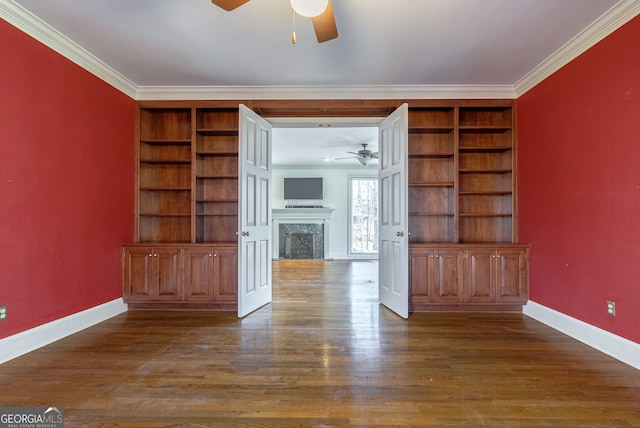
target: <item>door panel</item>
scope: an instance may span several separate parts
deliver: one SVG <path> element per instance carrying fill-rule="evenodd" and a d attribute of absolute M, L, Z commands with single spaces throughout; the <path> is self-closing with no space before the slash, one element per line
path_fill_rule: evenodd
<path fill-rule="evenodd" d="M 468 251 L 468 271 L 465 276 L 467 283 L 468 296 L 466 300 L 471 303 L 476 302 L 491 302 L 495 301 L 496 265 L 496 254 L 495 250 L 483 250 L 476 249 Z"/>
<path fill-rule="evenodd" d="M 238 290 L 237 286 L 238 282 L 238 253 L 234 250 L 218 250 L 214 255 L 214 270 L 215 274 L 214 283 L 214 293 L 216 302 L 225 300 L 232 301 L 237 299 Z"/>
<path fill-rule="evenodd" d="M 246 179 L 246 189 L 245 187 L 246 194 L 243 200 L 244 204 L 245 224 L 247 226 L 256 226 L 256 212 L 257 208 L 256 203 L 256 179 L 257 177 L 253 174 L 247 174 Z"/>
<path fill-rule="evenodd" d="M 380 211 L 379 299 L 382 304 L 404 318 L 408 318 L 409 287 L 408 282 L 408 233 L 407 228 L 408 222 L 407 195 L 408 191 L 406 176 L 407 169 L 408 111 L 407 104 L 403 104 L 379 125 L 379 143 Z"/>
<path fill-rule="evenodd" d="M 497 299 L 501 302 L 507 302 L 522 303 L 526 302 L 527 279 L 528 275 L 527 271 L 526 250 L 514 250 L 500 249 L 497 258 Z"/>
<path fill-rule="evenodd" d="M 410 267 L 409 271 L 410 277 L 410 291 L 411 301 L 414 303 L 424 303 L 432 301 L 432 292 L 431 287 L 432 281 L 430 280 L 431 270 L 429 266 L 429 256 L 426 252 L 412 251 L 410 249 L 409 257 Z"/>
<path fill-rule="evenodd" d="M 178 300 L 182 298 L 181 294 L 182 290 L 179 289 L 179 280 L 180 266 L 179 268 L 180 253 L 180 249 L 156 249 L 154 253 L 154 259 L 157 259 L 157 294 L 156 298 L 159 300 Z"/>
<path fill-rule="evenodd" d="M 245 106 L 240 105 L 239 189 L 238 278 L 238 316 L 242 317 L 270 302 L 272 298 L 271 269 L 272 254 L 271 237 L 271 125 Z"/>
<path fill-rule="evenodd" d="M 441 303 L 445 302 L 453 304 L 463 301 L 463 278 L 459 277 L 463 271 L 462 252 L 455 249 L 437 249 L 431 257 L 433 264 L 433 273 L 437 296 L 437 301 Z"/>
<path fill-rule="evenodd" d="M 153 260 L 153 250 L 150 248 L 127 248 L 124 253 L 123 268 L 124 275 L 123 282 L 124 294 L 127 300 L 151 300 L 153 297 L 153 292 L 152 281 L 154 281 L 155 275 Z"/>
<path fill-rule="evenodd" d="M 185 282 L 184 286 L 185 300 L 190 301 L 210 301 L 214 299 L 213 289 L 214 285 L 214 280 L 213 273 L 214 265 L 213 248 L 191 248 L 185 251 Z"/>

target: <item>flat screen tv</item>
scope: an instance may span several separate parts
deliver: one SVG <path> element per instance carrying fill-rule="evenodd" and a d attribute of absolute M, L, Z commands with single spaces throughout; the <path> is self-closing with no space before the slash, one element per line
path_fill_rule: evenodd
<path fill-rule="evenodd" d="M 323 200 L 323 178 L 306 178 L 284 178 L 284 200 Z"/>

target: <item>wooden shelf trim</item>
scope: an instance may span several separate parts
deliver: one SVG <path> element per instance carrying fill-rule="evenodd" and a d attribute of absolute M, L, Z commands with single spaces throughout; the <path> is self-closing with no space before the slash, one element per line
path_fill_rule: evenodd
<path fill-rule="evenodd" d="M 186 146 L 191 145 L 191 139 L 147 139 L 141 138 L 140 141 L 142 143 L 155 146 Z"/>
<path fill-rule="evenodd" d="M 191 191 L 191 187 L 150 187 L 146 186 L 142 187 L 142 186 L 138 188 L 141 191 Z"/>
<path fill-rule="evenodd" d="M 504 173 L 508 173 L 512 172 L 512 168 L 502 168 L 500 169 L 459 169 L 460 174 L 461 173 L 496 173 L 500 174 Z"/>
<path fill-rule="evenodd" d="M 477 195 L 494 196 L 511 195 L 514 193 L 511 191 L 459 191 L 459 195 L 462 196 L 470 196 Z"/>
<path fill-rule="evenodd" d="M 205 199 L 201 199 L 199 198 L 195 200 L 198 203 L 237 203 L 239 199 L 210 199 L 212 198 Z"/>
<path fill-rule="evenodd" d="M 444 152 L 440 153 L 409 153 L 408 156 L 410 158 L 448 158 L 453 157 L 456 155 L 452 152 Z"/>
<path fill-rule="evenodd" d="M 513 215 L 510 213 L 459 213 L 460 218 L 461 217 L 510 217 Z"/>
<path fill-rule="evenodd" d="M 479 146 L 475 147 L 469 146 L 465 146 L 463 147 L 459 147 L 459 151 L 466 153 L 488 153 L 495 152 L 497 153 L 502 152 L 506 152 L 513 149 L 511 146 Z"/>
<path fill-rule="evenodd" d="M 509 131 L 511 131 L 513 127 L 510 125 L 475 125 L 471 124 L 463 125 L 461 124 L 459 127 L 460 132 L 478 132 L 482 133 L 487 132 L 495 132 L 499 133 Z"/>
<path fill-rule="evenodd" d="M 435 213 L 415 212 L 410 212 L 409 214 L 410 216 L 419 217 L 453 217 L 456 215 L 453 213 Z"/>
<path fill-rule="evenodd" d="M 456 128 L 453 126 L 409 126 L 408 130 L 409 134 L 422 134 L 437 133 L 437 134 L 453 132 Z"/>
<path fill-rule="evenodd" d="M 142 163 L 151 164 L 190 164 L 192 160 L 188 159 L 140 159 L 141 164 Z"/>
<path fill-rule="evenodd" d="M 454 187 L 454 182 L 409 182 L 408 185 L 410 187 Z"/>
<path fill-rule="evenodd" d="M 203 129 L 205 128 L 200 128 L 195 130 L 199 135 L 212 136 L 233 136 L 238 137 L 238 128 L 223 128 L 219 129 L 213 128 Z"/>
<path fill-rule="evenodd" d="M 197 156 L 218 157 L 236 157 L 238 156 L 238 152 L 224 151 L 218 151 L 220 152 L 212 151 L 196 151 Z"/>
<path fill-rule="evenodd" d="M 192 215 L 189 213 L 140 213 L 140 217 L 189 217 Z"/>
<path fill-rule="evenodd" d="M 238 179 L 237 175 L 206 175 L 196 174 L 195 178 L 202 179 Z"/>

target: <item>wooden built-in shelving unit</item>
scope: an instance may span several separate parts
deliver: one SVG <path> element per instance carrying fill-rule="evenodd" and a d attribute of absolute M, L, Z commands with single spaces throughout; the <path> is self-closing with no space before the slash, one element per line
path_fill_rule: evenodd
<path fill-rule="evenodd" d="M 136 173 L 136 243 L 123 245 L 123 296 L 131 308 L 210 309 L 234 310 L 237 305 L 237 244 L 238 198 L 238 105 L 196 108 L 191 106 L 168 106 L 160 105 L 139 106 Z"/>
<path fill-rule="evenodd" d="M 528 293 L 528 245 L 517 245 L 515 111 L 512 101 L 464 101 L 409 106 L 408 175 L 409 204 L 411 310 L 518 310 L 526 300 Z"/>
<path fill-rule="evenodd" d="M 411 310 L 511 310 L 522 306 L 528 295 L 528 246 L 517 243 L 517 148 L 515 103 L 511 100 L 408 100 L 408 189 Z M 229 273 L 237 270 L 239 101 L 148 101 L 138 103 L 136 167 L 135 243 L 123 245 L 123 290 L 125 300 L 133 307 L 154 307 L 224 309 L 235 309 L 237 301 L 229 297 L 229 291 L 237 286 L 237 277 Z M 242 102 L 265 117 L 384 117 L 402 104 L 401 100 L 259 100 Z M 221 287 L 226 290 L 222 295 L 214 290 Z"/>

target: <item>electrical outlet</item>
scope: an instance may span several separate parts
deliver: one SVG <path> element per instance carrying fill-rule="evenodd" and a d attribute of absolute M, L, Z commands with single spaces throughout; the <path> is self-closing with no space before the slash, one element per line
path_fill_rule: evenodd
<path fill-rule="evenodd" d="M 7 317 L 7 306 L 0 306 L 0 321 L 4 321 Z"/>
<path fill-rule="evenodd" d="M 616 311 L 615 302 L 611 301 L 607 301 L 607 311 L 608 315 L 616 317 Z"/>

